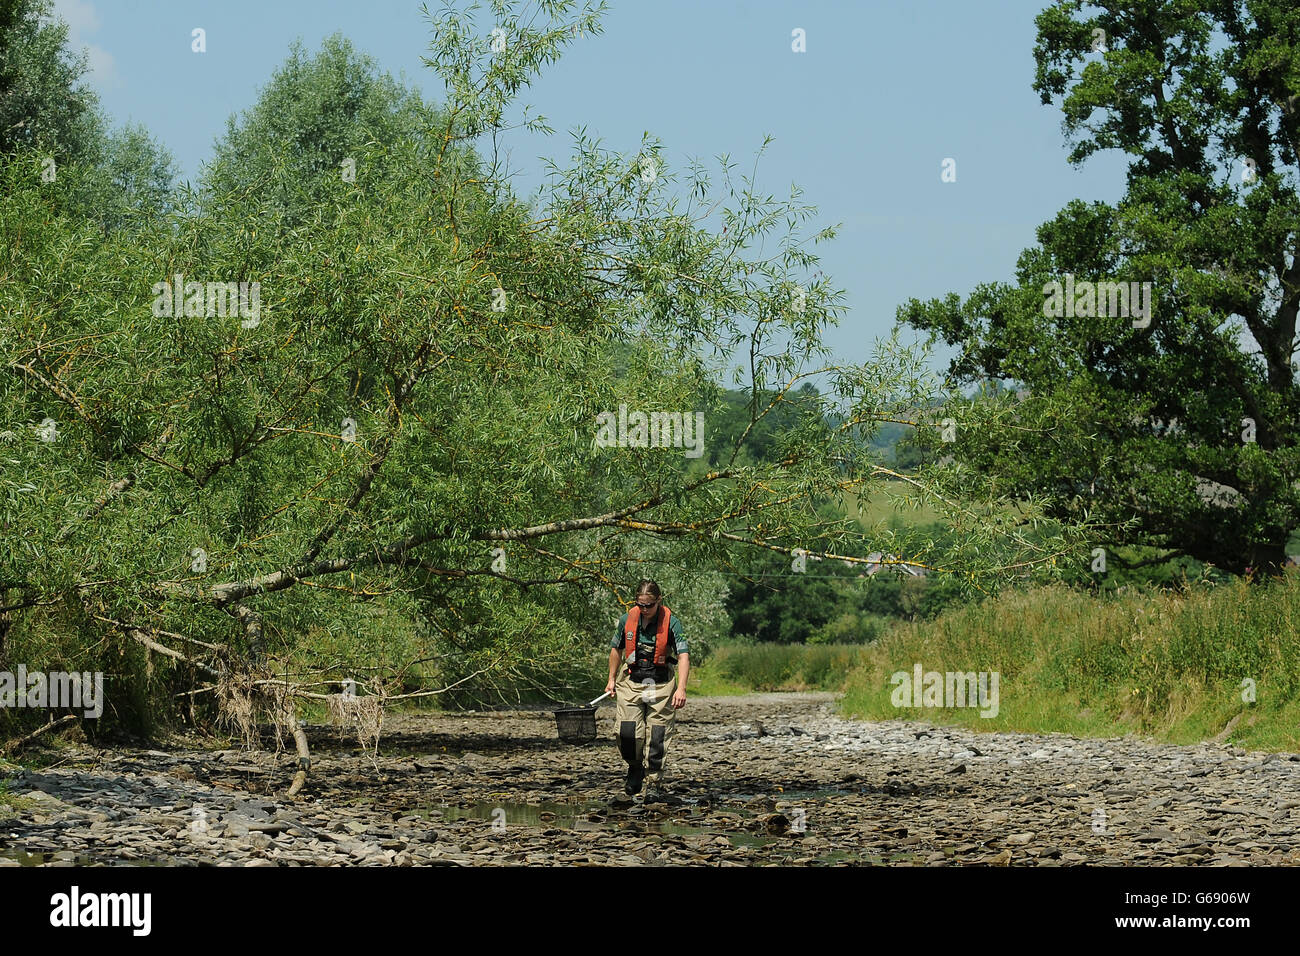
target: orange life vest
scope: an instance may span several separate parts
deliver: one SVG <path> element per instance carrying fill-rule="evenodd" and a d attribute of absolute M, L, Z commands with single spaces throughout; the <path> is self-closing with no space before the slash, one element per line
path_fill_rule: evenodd
<path fill-rule="evenodd" d="M 640 606 L 634 603 L 629 611 L 625 628 L 625 642 L 624 651 L 629 668 L 636 659 L 636 648 L 641 612 Z M 671 612 L 667 607 L 661 605 L 655 644 L 654 661 L 656 665 L 666 664 Z"/>

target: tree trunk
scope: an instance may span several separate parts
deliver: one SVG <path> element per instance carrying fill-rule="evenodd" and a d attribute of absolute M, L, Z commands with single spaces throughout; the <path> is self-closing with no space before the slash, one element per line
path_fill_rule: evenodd
<path fill-rule="evenodd" d="M 1251 548 L 1250 563 L 1252 582 L 1256 583 L 1281 576 L 1284 571 L 1287 558 L 1285 542 L 1277 543 L 1257 543 Z"/>

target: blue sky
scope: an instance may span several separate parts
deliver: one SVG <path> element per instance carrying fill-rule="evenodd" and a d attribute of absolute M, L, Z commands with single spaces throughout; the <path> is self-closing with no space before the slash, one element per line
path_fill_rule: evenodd
<path fill-rule="evenodd" d="M 725 152 L 747 174 L 765 134 L 775 137 L 758 168 L 759 187 L 781 198 L 795 182 L 821 213 L 810 227 L 841 223 L 839 237 L 818 247 L 823 268 L 846 293 L 844 318 L 825 338 L 840 361 L 864 362 L 875 338 L 887 336 L 902 301 L 971 291 L 979 282 L 1010 280 L 1018 253 L 1033 242 L 1034 229 L 1072 199 L 1116 201 L 1124 189 L 1124 165 L 1117 155 L 1094 156 L 1081 170 L 1068 166 L 1059 109 L 1041 104 L 1032 89 L 1034 18 L 1048 0 L 913 0 L 797 3 L 774 0 L 611 0 L 601 36 L 583 36 L 521 97 L 557 131 L 549 138 L 516 131 L 506 136 L 517 193 L 527 196 L 540 182 L 543 154 L 562 162 L 572 149 L 568 130 L 583 126 L 607 148 L 635 155 L 644 130 L 663 140 L 667 161 L 681 170 L 695 156 L 717 168 L 715 157 Z M 56 10 L 70 23 L 73 45 L 88 47 L 92 82 L 114 122 L 141 122 L 176 156 L 184 178 L 195 178 L 230 115 L 249 107 L 297 37 L 313 51 L 324 37 L 339 30 L 387 71 L 440 100 L 442 81 L 420 62 L 430 40 L 428 23 L 409 0 L 56 0 Z M 191 30 L 206 30 L 207 52 L 191 51 Z M 791 30 L 805 30 L 807 52 L 791 51 Z M 956 182 L 941 182 L 941 163 L 956 160 Z M 478 21 L 489 32 L 491 15 L 484 9 Z"/>

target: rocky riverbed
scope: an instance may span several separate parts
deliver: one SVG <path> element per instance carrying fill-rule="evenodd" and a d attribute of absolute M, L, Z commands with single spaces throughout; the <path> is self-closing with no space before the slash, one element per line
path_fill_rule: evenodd
<path fill-rule="evenodd" d="M 1134 739 L 1084 740 L 1063 735 L 984 734 L 905 721 L 866 723 L 838 719 L 829 694 L 764 694 L 729 698 L 693 698 L 679 715 L 662 799 L 651 803 L 623 796 L 623 766 L 615 748 L 613 707 L 599 709 L 599 741 L 583 747 L 561 744 L 550 712 L 520 711 L 389 716 L 376 760 L 364 755 L 346 729 L 310 725 L 313 773 L 299 798 L 284 799 L 295 761 L 289 753 L 205 749 L 196 739 L 176 738 L 151 750 L 62 748 L 54 764 L 14 775 L 0 794 L 0 865 L 190 864 L 223 866 L 595 864 L 822 865 L 1225 865 L 1300 864 L 1300 755 L 1252 753 L 1213 744 L 1177 748 Z"/>

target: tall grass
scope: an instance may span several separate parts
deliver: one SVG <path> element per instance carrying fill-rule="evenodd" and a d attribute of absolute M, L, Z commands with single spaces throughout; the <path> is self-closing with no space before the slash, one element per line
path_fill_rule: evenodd
<path fill-rule="evenodd" d="M 1099 598 L 1057 586 L 1017 593 L 952 611 L 931 621 L 899 625 L 868 650 L 848 682 L 842 708 L 847 714 L 876 719 L 919 719 L 963 724 L 982 730 L 1056 731 L 1082 735 L 1145 734 L 1179 744 L 1215 737 L 1235 717 L 1239 719 L 1227 740 L 1256 749 L 1296 749 L 1300 741 L 1300 641 L 1295 626 L 1300 617 L 1300 576 L 1292 574 L 1267 586 L 1251 587 L 1240 581 L 1184 594 L 1134 592 Z M 998 716 L 983 718 L 977 708 L 909 709 L 894 706 L 891 673 L 910 673 L 917 662 L 927 671 L 998 671 L 1001 679 Z"/>
<path fill-rule="evenodd" d="M 769 643 L 744 646 L 724 646 L 715 650 L 707 664 L 702 670 L 700 692 L 715 693 L 720 690 L 784 691 L 841 690 L 849 673 L 862 659 L 863 647 L 859 645 L 810 645 Z"/>

